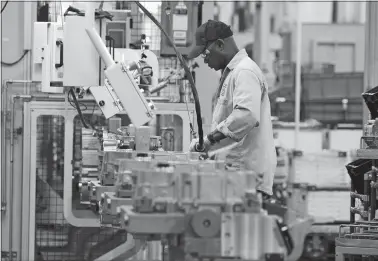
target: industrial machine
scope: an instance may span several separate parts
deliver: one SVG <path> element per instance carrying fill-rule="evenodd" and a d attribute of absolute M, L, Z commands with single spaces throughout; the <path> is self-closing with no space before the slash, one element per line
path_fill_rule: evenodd
<path fill-rule="evenodd" d="M 377 214 L 377 171 L 376 160 L 378 159 L 377 132 L 377 100 L 378 86 L 363 93 L 362 96 L 367 107 L 370 113 L 370 120 L 365 124 L 363 135 L 361 138 L 361 147 L 357 152 L 358 159 L 352 162 L 346 166 L 348 170 L 351 180 L 351 190 L 350 195 L 351 199 L 350 216 L 350 224 L 340 226 L 339 236 L 336 240 L 336 260 L 345 260 L 345 256 L 351 256 L 375 258 L 378 256 L 377 247 L 377 230 L 378 226 L 376 212 Z"/>
<path fill-rule="evenodd" d="M 156 66 L 147 56 L 154 55 L 141 49 L 133 59 L 130 50 L 111 51 L 105 45 L 106 36 L 101 35 L 101 19 L 108 19 L 104 13 L 95 9 L 93 3 L 88 3 L 87 9 L 65 17 L 64 23 L 36 23 L 33 58 L 33 80 L 27 83 L 38 85 L 38 91 L 29 95 L 13 95 L 6 99 L 3 110 L 10 113 L 5 119 L 2 132 L 5 136 L 9 127 L 10 152 L 2 154 L 4 162 L 11 162 L 9 167 L 2 189 L 2 213 L 7 216 L 9 251 L 2 252 L 2 256 L 11 260 L 201 260 L 297 260 L 302 252 L 304 239 L 312 223 L 312 218 L 297 215 L 296 211 L 285 208 L 273 201 L 263 201 L 256 189 L 260 178 L 253 172 L 227 170 L 223 162 L 209 160 L 204 153 L 187 153 L 191 137 L 198 134 L 193 130 L 196 119 L 200 143 L 203 136 L 200 108 L 191 70 L 184 62 L 182 72 L 190 83 L 194 103 L 167 103 L 151 95 L 162 89 L 171 76 L 167 77 L 160 85 L 152 80 Z M 4 83 L 4 93 L 7 98 L 9 87 L 23 81 L 9 80 Z M 19 239 L 14 238 L 13 227 L 19 227 Z M 23 213 L 20 222 L 13 221 L 16 213 Z M 18 117 L 16 108 L 23 105 L 22 117 Z M 15 150 L 17 141 L 22 141 L 22 151 Z M 19 201 L 12 197 L 17 194 L 23 198 Z M 21 173 L 20 179 L 16 179 L 15 173 Z M 149 17 L 148 11 L 139 6 Z M 21 159 L 22 164 L 14 164 Z M 182 55 L 177 53 L 181 62 Z"/>
<path fill-rule="evenodd" d="M 302 252 L 304 238 L 312 223 L 311 218 L 296 218 L 288 227 L 284 224 L 282 212 L 280 217 L 274 212 L 275 206 L 263 203 L 256 189 L 258 178 L 255 173 L 247 171 L 236 171 L 226 170 L 222 162 L 201 159 L 201 153 L 178 153 L 156 152 L 145 153 L 135 152 L 105 152 L 108 156 L 109 163 L 103 162 L 103 166 L 112 165 L 111 170 L 117 178 L 114 191 L 102 193 L 98 208 L 102 224 L 124 229 L 133 235 L 135 241 L 134 250 L 126 249 L 118 255 L 126 256 L 136 252 L 136 260 L 193 260 L 199 260 L 205 258 L 233 260 L 297 260 Z M 146 250 L 148 259 L 143 259 Z"/>

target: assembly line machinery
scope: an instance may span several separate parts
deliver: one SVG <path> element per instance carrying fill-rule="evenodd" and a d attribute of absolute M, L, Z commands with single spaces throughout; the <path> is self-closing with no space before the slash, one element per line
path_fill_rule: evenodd
<path fill-rule="evenodd" d="M 228 169 L 223 162 L 211 160 L 203 153 L 188 153 L 192 135 L 203 136 L 200 108 L 191 71 L 178 52 L 178 57 L 183 64 L 183 70 L 190 81 L 194 103 L 165 103 L 149 93 L 160 86 L 152 81 L 158 70 L 155 55 L 147 50 L 123 50 L 121 57 L 112 57 L 104 42 L 97 15 L 102 12 L 94 11 L 94 5 L 89 3 L 85 12 L 65 17 L 65 24 L 37 22 L 34 27 L 35 31 L 33 59 L 33 84 L 37 83 L 39 91 L 28 95 L 12 95 L 3 105 L 6 111 L 11 109 L 10 121 L 2 126 L 4 136 L 9 125 L 14 129 L 20 124 L 19 132 L 10 131 L 11 152 L 3 157 L 11 162 L 9 180 L 2 180 L 11 187 L 2 186 L 4 195 L 2 209 L 8 216 L 9 251 L 2 252 L 2 257 L 11 260 L 176 260 L 297 260 L 302 253 L 304 239 L 312 223 L 312 218 L 303 217 L 273 201 L 263 201 L 256 189 L 260 180 L 254 172 Z M 18 165 L 13 145 L 23 134 L 22 164 Z M 103 83 L 99 86 L 98 63 L 98 55 L 103 60 Z M 21 81 L 7 80 L 3 92 L 7 98 L 11 87 Z M 17 118 L 15 106 L 23 106 L 22 118 Z M 23 218 L 19 222 L 13 219 L 18 207 Z M 23 200 L 19 203 L 13 197 L 21 189 Z M 14 227 L 20 227 L 20 239 L 14 238 Z M 138 6 L 155 22 L 154 17 L 137 2 Z M 193 130 L 196 119 L 198 134 Z M 13 173 L 22 173 L 17 180 Z"/>
<path fill-rule="evenodd" d="M 336 260 L 341 260 L 359 258 L 376 259 L 378 255 L 378 240 L 377 233 L 378 229 L 377 216 L 377 161 L 378 157 L 377 136 L 377 94 L 378 90 L 377 57 L 378 47 L 377 43 L 378 35 L 378 25 L 377 21 L 378 2 L 367 2 L 366 7 L 365 42 L 365 60 L 364 79 L 365 91 L 362 96 L 365 103 L 363 119 L 365 125 L 363 131 L 360 148 L 357 152 L 358 159 L 352 162 L 346 166 L 351 179 L 351 191 L 350 224 L 340 226 L 339 237 L 335 240 L 336 246 L 335 252 L 336 256 Z"/>
<path fill-rule="evenodd" d="M 187 152 L 190 139 L 195 135 L 203 139 L 202 118 L 192 74 L 173 44 L 173 48 L 181 61 L 192 88 L 194 103 L 170 104 L 150 95 L 149 91 L 159 87 L 150 79 L 157 76 L 156 56 L 147 50 L 122 50 L 122 58 L 112 57 L 105 45 L 105 37 L 99 33 L 102 26 L 93 5 L 89 3 L 84 13 L 65 17 L 65 23 L 36 23 L 33 56 L 33 80 L 27 83 L 39 83 L 39 91 L 28 95 L 7 96 L 10 86 L 24 81 L 8 80 L 4 85 L 5 99 L 2 130 L 3 140 L 10 139 L 10 146 L 2 157 L 11 163 L 1 170 L 12 180 L 2 180 L 8 187 L 2 186 L 2 212 L 8 216 L 8 251 L 2 251 L 2 258 L 9 260 L 131 260 L 139 261 L 224 260 L 258 261 L 297 260 L 302 254 L 306 236 L 313 222 L 312 218 L 295 211 L 295 200 L 285 207 L 272 200 L 264 200 L 256 189 L 260 178 L 252 171 L 227 169 L 223 161 L 213 160 L 202 152 Z M 352 208 L 351 212 L 360 214 L 365 219 L 357 222 L 351 214 L 352 230 L 336 239 L 336 255 L 341 259 L 344 254 L 375 255 L 375 239 L 377 224 L 374 220 L 376 208 L 376 174 L 375 161 L 369 162 L 363 191 L 358 186 L 353 188 L 352 199 L 359 198 L 363 203 L 363 210 Z M 172 117 L 178 117 L 181 125 L 175 129 L 166 121 L 157 120 L 160 116 Z M 377 148 L 361 149 L 364 160 L 378 159 L 374 153 Z M 287 189 L 293 198 L 304 188 L 292 186 Z M 373 129 L 368 136 L 375 136 L 375 122 L 366 127 Z M 16 201 L 12 196 L 21 191 L 22 201 Z M 146 9 L 137 2 L 138 6 L 156 23 Z M 16 143 L 22 143 L 21 151 L 17 150 Z M 193 130 L 196 119 L 198 134 Z M 15 214 L 23 217 L 18 222 L 15 218 Z M 22 112 L 16 112 L 15 107 L 22 107 Z M 98 56 L 102 58 L 102 68 L 99 64 Z M 15 240 L 16 231 L 22 236 Z M 369 146 L 376 146 L 374 138 Z"/>
<path fill-rule="evenodd" d="M 102 147 L 99 153 L 98 177 L 90 177 L 81 171 L 77 172 L 81 204 L 85 205 L 95 213 L 103 227 L 111 227 L 127 231 L 133 238 L 133 244 L 127 241 L 121 249 L 107 253 L 95 260 L 104 260 L 112 256 L 113 260 L 132 258 L 128 260 L 202 260 L 206 258 L 214 260 L 297 260 L 302 253 L 304 239 L 312 222 L 311 218 L 293 218 L 289 226 L 283 224 L 291 219 L 287 209 L 269 202 L 262 202 L 261 196 L 257 192 L 258 178 L 253 172 L 245 171 L 226 170 L 224 162 L 206 159 L 206 154 L 169 152 L 159 150 L 159 143 L 155 142 L 156 137 L 149 137 L 148 128 L 136 128 L 132 126 L 120 128 L 117 134 L 105 132 L 93 133 L 90 144 L 94 148 Z M 135 148 L 119 148 L 126 142 L 135 141 Z M 90 136 L 83 132 L 83 137 Z M 136 138 L 144 135 L 143 139 Z M 150 138 L 151 142 L 145 142 Z"/>
<path fill-rule="evenodd" d="M 364 100 L 370 113 L 370 120 L 365 124 L 363 135 L 361 138 L 361 147 L 357 152 L 358 159 L 347 165 L 348 172 L 351 178 L 351 193 L 350 224 L 340 226 L 339 236 L 336 240 L 336 260 L 344 260 L 346 256 L 351 256 L 374 257 L 378 256 L 378 242 L 377 199 L 377 190 L 378 186 L 377 179 L 377 164 L 378 154 L 377 137 L 378 133 L 377 110 L 377 100 L 378 86 L 369 90 L 362 94 Z"/>

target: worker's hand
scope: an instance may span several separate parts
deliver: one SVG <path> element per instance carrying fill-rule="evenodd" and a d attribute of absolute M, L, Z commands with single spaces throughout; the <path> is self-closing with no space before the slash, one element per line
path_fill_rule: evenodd
<path fill-rule="evenodd" d="M 198 138 L 192 139 L 190 146 L 189 151 L 194 152 L 202 152 L 207 153 L 211 147 L 211 143 L 207 138 L 205 135 L 204 140 L 203 147 L 201 151 L 199 149 L 199 140 Z"/>

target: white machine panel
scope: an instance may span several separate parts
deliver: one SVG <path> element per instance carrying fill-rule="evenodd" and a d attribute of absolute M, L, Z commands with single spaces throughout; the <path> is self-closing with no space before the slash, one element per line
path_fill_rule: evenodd
<path fill-rule="evenodd" d="M 34 24 L 34 28 L 33 49 L 33 60 L 34 68 L 32 73 L 32 77 L 33 81 L 41 81 L 41 77 L 42 63 L 44 55 L 44 49 L 47 45 L 48 44 L 47 27 L 47 23 L 43 22 L 37 22 L 35 23 Z"/>
<path fill-rule="evenodd" d="M 146 100 L 143 95 L 140 91 L 139 87 L 130 73 L 126 68 L 126 65 L 122 63 L 119 64 L 114 64 L 105 70 L 105 75 L 109 82 L 111 87 L 113 88 L 119 99 L 118 103 L 119 102 L 125 110 L 130 118 L 131 122 L 137 127 L 145 124 L 149 122 L 153 117 L 152 112 Z"/>
<path fill-rule="evenodd" d="M 112 90 L 106 86 L 94 86 L 89 88 L 99 107 L 107 119 L 123 111 L 123 108 L 117 105 L 116 101 L 117 99 Z"/>
<path fill-rule="evenodd" d="M 40 91 L 50 93 L 63 93 L 63 87 L 51 87 L 56 83 L 60 86 L 63 80 L 63 67 L 61 51 L 63 51 L 63 29 L 61 24 L 46 22 L 36 22 L 34 25 L 33 54 L 32 80 L 34 81 L 41 82 Z"/>
<path fill-rule="evenodd" d="M 87 25 L 85 18 L 85 16 L 66 16 L 64 32 L 64 75 L 63 80 L 64 86 L 99 86 L 99 56 L 95 48 L 92 44 L 85 30 Z"/>

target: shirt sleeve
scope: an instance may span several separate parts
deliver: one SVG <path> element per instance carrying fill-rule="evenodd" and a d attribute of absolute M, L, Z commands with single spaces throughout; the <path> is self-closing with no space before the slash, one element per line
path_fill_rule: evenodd
<path fill-rule="evenodd" d="M 236 78 L 235 87 L 233 94 L 233 111 L 225 120 L 219 123 L 216 129 L 221 132 L 226 136 L 237 142 L 242 140 L 250 131 L 253 127 L 259 127 L 260 117 L 261 97 L 262 93 L 260 82 L 256 75 L 251 70 L 243 69 L 238 74 Z"/>

